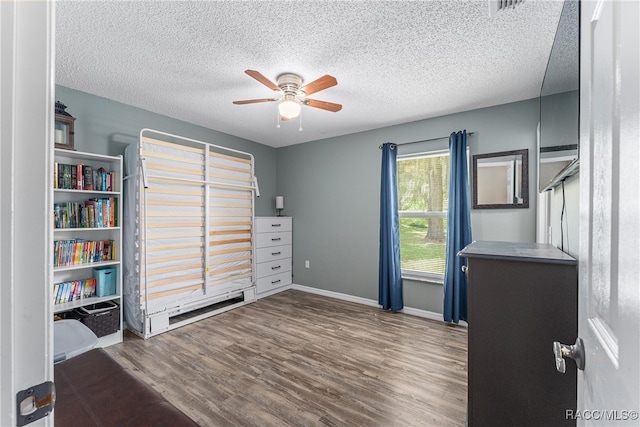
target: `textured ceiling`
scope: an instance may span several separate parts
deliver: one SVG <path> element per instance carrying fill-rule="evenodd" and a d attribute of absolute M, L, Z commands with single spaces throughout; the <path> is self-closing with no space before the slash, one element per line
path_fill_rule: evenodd
<path fill-rule="evenodd" d="M 56 2 L 56 80 L 58 84 L 275 147 L 284 146 L 536 97 L 540 89 L 562 7 L 558 0 L 530 0 L 489 17 L 487 0 L 441 1 L 63 1 Z M 257 70 L 273 81 L 285 71 L 302 75 L 305 84 L 327 73 L 337 78 L 339 84 L 309 97 L 342 104 L 344 109 L 336 113 L 303 106 L 301 132 L 297 118 L 277 127 L 277 103 L 233 105 L 234 100 L 273 97 L 273 92 L 244 73 L 245 69 Z"/>

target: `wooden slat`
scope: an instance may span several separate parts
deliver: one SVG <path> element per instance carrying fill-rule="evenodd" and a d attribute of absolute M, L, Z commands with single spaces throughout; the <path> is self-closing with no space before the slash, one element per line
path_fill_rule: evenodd
<path fill-rule="evenodd" d="M 183 264 L 159 268 L 155 267 L 147 270 L 142 269 L 142 274 L 146 274 L 149 276 L 174 272 L 179 271 L 184 271 L 197 268 L 203 268 L 203 262 L 197 262 L 199 263 Z"/>
<path fill-rule="evenodd" d="M 166 200 L 147 200 L 147 205 L 166 206 L 202 206 L 202 203 L 197 201 L 192 201 L 194 202 L 188 201 Z"/>
<path fill-rule="evenodd" d="M 153 187 L 150 187 L 145 190 L 147 193 L 160 194 L 172 194 L 184 196 L 193 196 L 204 197 L 205 193 L 204 188 L 198 191 L 187 190 L 181 189 L 173 189 Z"/>
<path fill-rule="evenodd" d="M 241 203 L 227 203 L 213 202 L 209 204 L 210 207 L 214 207 L 233 208 L 249 209 L 252 207 L 251 203 L 245 203 L 239 204 Z"/>
<path fill-rule="evenodd" d="M 225 159 L 242 163 L 246 163 L 250 164 L 252 160 L 248 159 L 242 158 L 215 152 L 210 151 L 209 154 L 212 157 L 218 158 Z"/>
<path fill-rule="evenodd" d="M 172 255 L 157 257 L 147 258 L 146 263 L 149 264 L 162 263 L 171 261 L 182 260 L 186 261 L 187 260 L 203 260 L 204 255 L 201 251 L 196 253 L 191 253 L 176 255 Z"/>
<path fill-rule="evenodd" d="M 174 228 L 181 227 L 204 227 L 204 221 L 193 221 L 191 222 L 147 222 L 147 228 L 165 228 L 169 227 Z"/>
<path fill-rule="evenodd" d="M 192 242 L 171 244 L 167 244 L 148 246 L 143 245 L 140 252 L 145 253 L 145 246 L 148 253 L 160 251 L 173 250 L 179 249 L 198 248 L 203 248 L 205 243 L 201 241 L 199 242 Z"/>
<path fill-rule="evenodd" d="M 195 212 L 173 211 L 147 211 L 146 214 L 147 217 L 161 218 L 164 217 L 197 217 L 204 218 L 204 212 Z M 144 209 L 142 212 L 143 216 L 145 215 Z"/>
<path fill-rule="evenodd" d="M 251 238 L 247 238 L 232 239 L 226 240 L 214 240 L 209 242 L 209 246 L 221 246 L 230 244 L 241 243 L 247 243 L 251 242 Z"/>
<path fill-rule="evenodd" d="M 173 233 L 153 234 L 147 233 L 146 238 L 147 241 L 151 240 L 160 239 L 174 238 L 191 237 L 201 237 L 203 233 L 193 232 L 180 232 L 178 233 Z M 142 240 L 145 241 L 144 234 Z"/>
<path fill-rule="evenodd" d="M 251 264 L 241 264 L 243 265 L 239 265 L 225 268 L 213 269 L 209 268 L 209 277 L 224 273 L 241 270 L 251 269 Z"/>
<path fill-rule="evenodd" d="M 251 203 L 245 203 L 239 204 L 241 203 L 221 202 L 210 202 L 209 205 L 211 207 L 233 208 L 240 209 L 251 209 L 252 206 Z"/>
<path fill-rule="evenodd" d="M 244 274 L 228 277 L 227 278 L 213 281 L 210 281 L 208 285 L 213 286 L 223 283 L 231 282 L 231 281 L 240 279 L 245 278 L 251 277 L 251 273 L 246 273 Z"/>
<path fill-rule="evenodd" d="M 177 278 L 175 277 L 169 278 L 153 281 L 148 281 L 148 288 L 151 288 L 161 286 L 168 284 L 182 282 L 190 280 L 202 278 L 204 274 L 191 274 L 189 275 L 183 275 Z"/>
<path fill-rule="evenodd" d="M 235 190 L 240 190 L 240 191 L 244 190 L 243 188 L 239 188 L 236 186 L 229 184 L 209 182 L 208 185 L 213 188 L 219 188 Z M 251 191 L 253 190 L 247 189 L 247 191 Z"/>
<path fill-rule="evenodd" d="M 217 265 L 240 261 L 251 260 L 253 256 L 249 255 L 244 256 L 228 258 L 224 258 L 212 261 L 208 261 L 207 264 L 210 265 Z"/>
<path fill-rule="evenodd" d="M 238 190 L 237 189 L 238 193 L 243 192 L 248 194 L 233 194 L 227 193 L 211 192 L 210 195 L 211 198 L 219 198 L 240 199 L 253 200 L 253 196 L 251 195 L 251 191 L 247 190 Z"/>
<path fill-rule="evenodd" d="M 167 183 L 174 184 L 185 185 L 198 186 L 202 187 L 206 184 L 204 182 L 192 181 L 185 181 L 168 177 L 163 177 L 151 176 L 147 178 L 151 182 Z"/>
<path fill-rule="evenodd" d="M 208 252 L 208 256 L 213 256 L 231 253 L 242 252 L 251 252 L 252 249 L 251 246 L 244 246 L 246 247 L 233 248 L 221 250 L 217 250 Z"/>
<path fill-rule="evenodd" d="M 167 166 L 155 163 L 147 162 L 146 165 L 148 169 L 165 171 L 166 172 L 173 172 L 202 177 L 204 174 L 203 170 L 196 170 L 177 167 L 171 166 Z"/>
<path fill-rule="evenodd" d="M 208 216 L 213 217 L 239 217 L 250 218 L 252 214 L 243 213 L 239 213 L 229 212 L 225 213 L 221 212 L 213 212 Z"/>
<path fill-rule="evenodd" d="M 209 174 L 210 177 L 224 179 L 240 182 L 247 183 L 247 184 L 252 182 L 252 178 L 250 177 L 244 177 L 233 175 L 214 172 L 213 172 Z"/>
<path fill-rule="evenodd" d="M 210 168 L 215 170 L 220 169 L 238 172 L 250 174 L 250 168 L 243 168 L 231 166 L 219 163 L 210 163 Z"/>
<path fill-rule="evenodd" d="M 251 221 L 214 221 L 209 223 L 210 226 L 215 227 L 231 227 L 239 225 L 251 225 Z"/>
<path fill-rule="evenodd" d="M 204 160 L 194 159 L 176 155 L 174 154 L 169 155 L 167 154 L 155 152 L 142 149 L 142 155 L 147 157 L 147 161 L 150 157 L 154 158 L 168 160 L 178 162 L 198 165 L 204 167 Z"/>
<path fill-rule="evenodd" d="M 200 289 L 204 290 L 204 283 L 194 285 L 190 285 L 182 288 L 160 292 L 148 294 L 148 300 L 158 299 L 159 298 L 168 296 L 182 293 L 189 292 Z M 141 297 L 141 302 L 144 302 L 144 297 L 145 296 Z"/>
<path fill-rule="evenodd" d="M 208 234 L 211 236 L 219 235 L 240 234 L 249 234 L 251 233 L 251 229 L 238 229 L 234 230 L 222 230 L 212 231 Z"/>
<path fill-rule="evenodd" d="M 155 139 L 153 138 L 143 136 L 142 139 L 143 142 L 155 145 L 174 149 L 178 151 L 187 151 L 204 155 L 205 152 L 204 147 L 200 148 L 190 147 L 185 145 L 172 143 Z"/>

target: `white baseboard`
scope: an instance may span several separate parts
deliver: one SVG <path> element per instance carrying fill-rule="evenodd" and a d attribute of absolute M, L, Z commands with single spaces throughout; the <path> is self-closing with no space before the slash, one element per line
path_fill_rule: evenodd
<path fill-rule="evenodd" d="M 284 286 L 265 292 L 258 294 L 255 295 L 258 300 L 269 296 L 292 288 L 291 284 Z"/>
<path fill-rule="evenodd" d="M 311 287 L 297 284 L 292 284 L 290 288 L 297 290 L 311 293 L 328 297 L 375 307 L 381 307 L 376 300 L 360 297 L 350 295 Z M 405 307 L 400 311 L 403 313 L 433 320 L 439 321 L 444 323 L 443 318 L 441 313 L 434 312 L 410 307 Z M 467 322 L 461 321 L 460 322 L 459 326 L 467 326 Z"/>

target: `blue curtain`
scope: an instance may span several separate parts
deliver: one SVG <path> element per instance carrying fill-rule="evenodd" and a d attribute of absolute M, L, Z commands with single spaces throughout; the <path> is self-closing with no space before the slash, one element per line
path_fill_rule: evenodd
<path fill-rule="evenodd" d="M 397 153 L 395 145 L 390 143 L 385 143 L 382 147 L 382 160 L 380 206 L 380 236 L 379 259 L 379 303 L 384 310 L 400 311 L 403 307 L 403 296 L 400 259 L 399 224 L 396 163 Z"/>
<path fill-rule="evenodd" d="M 468 171 L 467 164 L 467 134 L 465 130 L 450 135 L 449 143 L 450 155 L 450 175 L 449 198 L 447 224 L 446 263 L 444 281 L 444 306 L 443 313 L 445 321 L 457 323 L 461 320 L 467 321 L 467 276 L 461 269 L 461 265 L 466 265 L 466 259 L 457 256 L 458 252 L 471 242 L 470 204 Z"/>

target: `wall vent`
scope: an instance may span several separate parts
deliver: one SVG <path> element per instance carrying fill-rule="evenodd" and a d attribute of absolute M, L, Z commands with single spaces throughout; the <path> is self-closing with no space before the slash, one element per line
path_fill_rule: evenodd
<path fill-rule="evenodd" d="M 513 9 L 518 5 L 524 2 L 526 0 L 488 0 L 489 8 L 489 13 L 490 17 L 495 17 L 498 12 L 509 8 Z"/>

